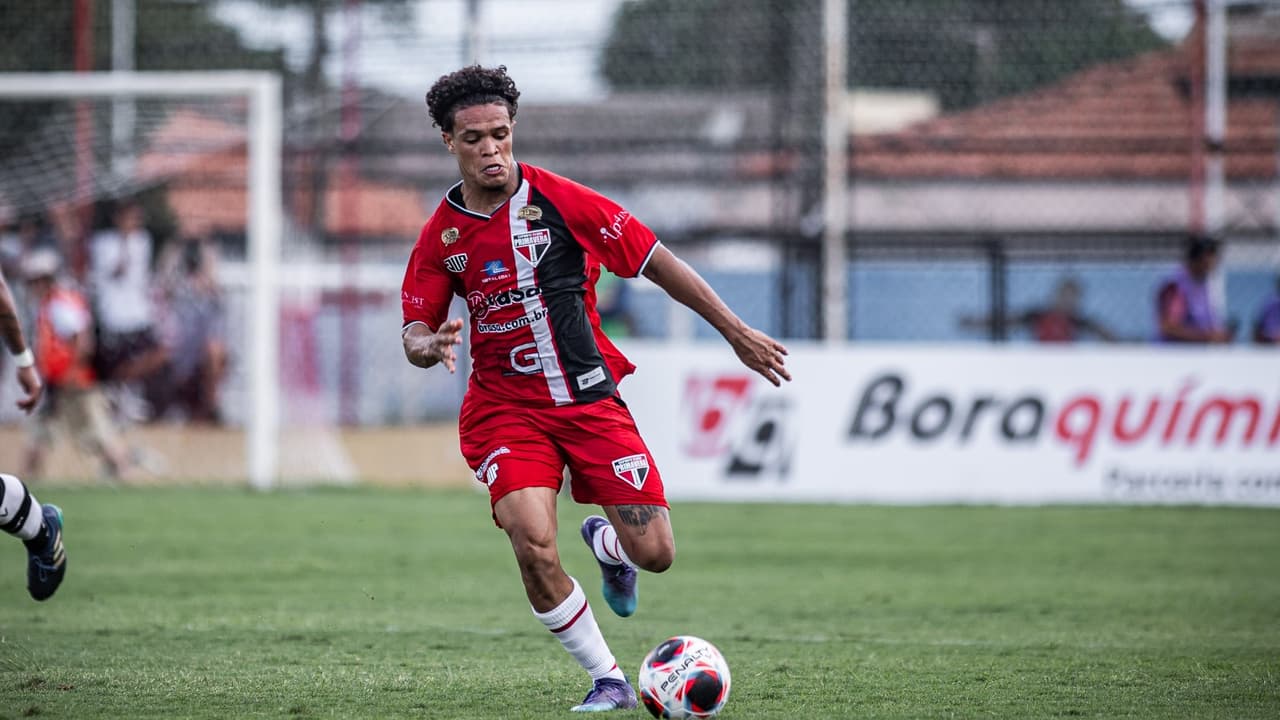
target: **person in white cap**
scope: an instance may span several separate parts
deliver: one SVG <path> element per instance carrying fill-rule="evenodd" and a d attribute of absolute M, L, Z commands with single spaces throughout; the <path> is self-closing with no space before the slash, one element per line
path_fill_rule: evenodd
<path fill-rule="evenodd" d="M 58 282 L 60 259 L 53 250 L 41 249 L 28 254 L 21 266 L 32 297 L 37 302 L 35 327 L 36 365 L 47 386 L 47 402 L 36 418 L 28 445 L 25 471 L 30 478 L 40 476 L 44 459 L 58 427 L 64 427 L 67 433 L 98 456 L 108 477 L 118 478 L 130 468 L 130 451 L 112 419 L 107 401 L 100 388 L 92 363 L 94 344 L 94 320 L 87 301 L 81 293 Z"/>

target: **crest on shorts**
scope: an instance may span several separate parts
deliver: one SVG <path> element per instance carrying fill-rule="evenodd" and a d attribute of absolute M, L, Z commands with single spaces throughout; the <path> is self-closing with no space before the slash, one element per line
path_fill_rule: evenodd
<path fill-rule="evenodd" d="M 544 255 L 551 242 L 551 235 L 548 229 L 541 229 L 530 232 L 513 235 L 513 246 L 516 251 L 533 266 L 536 267 Z"/>
<path fill-rule="evenodd" d="M 650 468 L 647 455 L 643 454 L 636 454 L 612 460 L 612 466 L 615 476 L 633 486 L 638 490 L 642 488 L 646 480 Z"/>
<path fill-rule="evenodd" d="M 517 216 L 519 219 L 531 222 L 536 221 L 542 218 L 543 212 L 541 208 L 535 205 L 527 205 L 517 210 Z"/>
<path fill-rule="evenodd" d="M 466 253 L 459 253 L 445 258 L 444 264 L 447 269 L 455 273 L 461 273 L 465 271 L 467 264 L 468 257 Z"/>
<path fill-rule="evenodd" d="M 441 234 L 441 240 L 444 245 L 450 245 L 454 243 L 459 239 L 460 235 L 459 229 L 455 227 L 451 227 L 445 229 Z"/>

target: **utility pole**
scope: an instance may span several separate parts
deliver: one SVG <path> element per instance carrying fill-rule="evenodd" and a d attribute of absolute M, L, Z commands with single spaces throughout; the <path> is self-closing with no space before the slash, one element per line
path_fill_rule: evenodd
<path fill-rule="evenodd" d="M 76 277 L 83 277 L 88 264 L 87 251 L 88 236 L 92 229 L 94 172 L 92 147 L 94 132 L 92 117 L 92 109 L 86 99 L 75 102 L 75 131 L 76 183 L 73 194 L 75 202 L 79 205 L 77 214 L 80 236 L 75 243 L 75 257 L 71 258 L 71 264 Z M 72 27 L 73 45 L 73 67 L 76 72 L 89 72 L 93 70 L 93 4 L 92 0 L 75 0 L 73 7 Z"/>
<path fill-rule="evenodd" d="M 462 65 L 480 64 L 483 53 L 481 28 L 480 30 L 481 0 L 466 0 L 466 17 L 464 27 L 465 34 L 462 51 Z"/>
<path fill-rule="evenodd" d="M 848 53 L 847 0 L 823 0 L 824 79 L 823 155 L 824 162 L 822 207 L 823 211 L 823 337 L 828 344 L 840 344 L 846 339 L 848 324 L 846 231 L 847 223 L 848 133 L 845 109 Z"/>
<path fill-rule="evenodd" d="M 797 0 L 788 5 L 791 29 L 788 48 L 790 64 L 789 80 L 779 94 L 784 103 L 783 150 L 796 159 L 793 167 L 787 169 L 786 206 L 786 239 L 781 248 L 781 266 L 780 331 L 785 338 L 816 338 L 822 336 L 825 324 L 822 317 L 824 308 L 821 238 L 824 232 L 825 206 L 824 119 L 826 112 L 824 13 L 826 0 Z"/>
<path fill-rule="evenodd" d="M 125 179 L 133 175 L 134 153 L 133 139 L 136 123 L 136 103 L 134 97 L 115 97 L 112 102 L 112 172 L 117 179 Z M 136 36 L 136 0 L 112 0 L 112 71 L 128 72 L 135 70 Z"/>
<path fill-rule="evenodd" d="M 344 338 L 359 338 L 360 323 L 361 290 L 356 286 L 356 272 L 359 266 L 361 221 L 358 157 L 353 146 L 361 131 L 360 94 L 357 67 L 361 37 L 361 0 L 345 0 L 343 11 L 344 38 L 342 46 L 342 70 L 340 130 L 341 152 L 338 170 L 339 191 L 337 232 L 341 238 L 343 285 L 341 296 L 340 324 Z M 339 421 L 346 425 L 356 425 L 359 420 L 359 388 L 360 346 L 358 342 L 343 343 L 343 351 L 340 357 Z"/>

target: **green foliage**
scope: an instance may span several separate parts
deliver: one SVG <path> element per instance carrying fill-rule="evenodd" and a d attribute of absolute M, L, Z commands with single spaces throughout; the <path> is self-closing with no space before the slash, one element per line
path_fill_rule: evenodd
<path fill-rule="evenodd" d="M 248 69 L 286 71 L 282 50 L 259 50 L 246 47 L 235 30 L 213 19 L 211 3 L 176 2 L 172 0 L 136 0 L 135 68 L 142 71 Z M 74 3 L 25 0 L 0 0 L 0 26 L 8 30 L 5 43 L 0 43 L 0 72 L 36 72 L 69 71 L 74 69 L 73 17 Z M 6 153 L 26 142 L 32 132 L 40 128 L 58 108 L 67 106 L 66 100 L 42 102 L 0 103 L 0 152 Z M 93 4 L 92 30 L 93 70 L 111 70 L 111 2 L 101 1 Z"/>
<path fill-rule="evenodd" d="M 346 4 L 348 0 L 257 0 L 258 4 L 271 7 L 284 8 L 294 8 L 325 12 L 340 11 Z M 375 7 L 382 13 L 383 19 L 389 22 L 404 21 L 410 18 L 415 0 L 361 0 L 362 5 Z"/>
<path fill-rule="evenodd" d="M 562 503 L 560 545 L 567 569 L 583 583 L 618 661 L 633 677 L 644 652 L 671 633 L 701 634 L 726 652 L 734 685 L 724 719 L 992 717 L 1272 718 L 1280 716 L 1280 563 L 1274 551 L 1280 535 L 1276 511 L 1185 508 L 1093 508 L 883 507 L 675 504 L 679 558 L 668 574 L 642 577 L 640 612 L 624 621 L 609 614 L 599 597 L 598 572 L 576 530 L 587 509 Z M 0 717 L 119 718 L 563 718 L 585 692 L 588 679 L 530 614 L 504 534 L 493 527 L 484 494 L 471 492 L 394 492 L 363 489 L 268 493 L 210 489 L 37 489 L 40 498 L 65 508 L 69 574 L 57 597 L 38 605 L 24 594 L 22 548 L 10 539 L 0 558 Z"/>
<path fill-rule="evenodd" d="M 937 94 L 945 108 L 958 108 L 1037 87 L 1087 66 L 1165 46 L 1152 29 L 1120 0 L 1083 0 L 1067 3 L 1056 0 L 851 0 L 849 14 L 849 83 L 856 87 L 929 89 Z M 637 0 L 622 6 L 602 56 L 603 73 L 612 85 L 621 88 L 781 87 L 797 79 L 796 68 L 815 67 L 821 33 L 813 0 L 792 3 L 779 0 Z"/>
<path fill-rule="evenodd" d="M 650 88 L 673 87 L 700 88 L 721 86 L 745 87 L 782 81 L 787 77 L 788 16 L 773 9 L 778 3 L 773 0 L 641 0 L 622 4 L 603 51 L 602 72 L 613 86 L 625 88 Z"/>
<path fill-rule="evenodd" d="M 213 3 L 176 2 L 172 0 L 136 0 L 135 66 L 139 70 L 190 70 L 253 69 L 284 70 L 283 55 L 280 50 L 257 50 L 246 47 L 235 30 L 217 21 L 212 15 Z M 33 2 L 29 0 L 0 0 L 0 26 L 9 31 L 0 52 L 0 72 L 68 71 L 73 69 L 73 2 Z M 111 1 L 93 2 L 92 32 L 93 70 L 111 70 Z"/>

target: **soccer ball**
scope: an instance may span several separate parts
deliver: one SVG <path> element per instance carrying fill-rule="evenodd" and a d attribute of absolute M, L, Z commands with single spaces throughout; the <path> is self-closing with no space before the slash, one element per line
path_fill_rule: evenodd
<path fill-rule="evenodd" d="M 693 636 L 675 636 L 664 641 L 647 654 L 641 666 L 638 677 L 641 701 L 654 717 L 667 719 L 710 718 L 719 713 L 728 699 L 730 688 L 730 672 L 724 657 L 711 643 Z"/>

